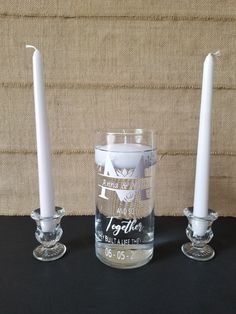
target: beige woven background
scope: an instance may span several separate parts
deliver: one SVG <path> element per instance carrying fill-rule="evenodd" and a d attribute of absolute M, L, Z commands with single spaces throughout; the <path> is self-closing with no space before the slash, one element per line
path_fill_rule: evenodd
<path fill-rule="evenodd" d="M 64 206 L 69 214 L 92 214 L 94 210 L 94 187 L 93 152 L 94 130 L 98 128 L 123 127 L 153 128 L 157 130 L 159 156 L 157 178 L 157 215 L 172 215 L 181 214 L 184 207 L 193 205 L 194 176 L 203 60 L 208 52 L 220 49 L 223 56 L 216 62 L 215 81 L 210 191 L 210 207 L 215 209 L 222 215 L 236 215 L 235 205 L 236 171 L 236 133 L 235 128 L 236 104 L 236 2 L 232 0 L 157 1 L 153 0 L 94 0 L 10 1 L 0 0 L 0 7 L 0 145 L 0 214 L 11 215 L 29 214 L 32 209 L 38 207 L 38 190 L 32 81 L 32 51 L 24 48 L 26 43 L 37 46 L 42 52 L 44 60 L 46 88 L 53 154 L 53 166 L 57 205 Z"/>

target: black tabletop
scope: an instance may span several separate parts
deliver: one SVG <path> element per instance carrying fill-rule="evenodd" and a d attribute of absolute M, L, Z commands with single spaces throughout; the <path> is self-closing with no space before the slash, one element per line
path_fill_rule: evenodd
<path fill-rule="evenodd" d="M 96 257 L 94 251 L 94 217 L 63 217 L 62 224 L 64 234 L 61 242 L 67 246 L 67 254 L 58 261 L 50 262 L 40 262 L 33 258 L 32 251 L 37 244 L 34 234 L 36 224 L 28 217 L 0 217 L 0 314 L 13 314 L 22 313 L 39 314 L 110 313 L 148 313 L 200 313 L 236 313 L 236 218 L 220 218 L 213 224 L 214 237 L 210 244 L 216 249 L 216 255 L 214 259 L 208 262 L 197 262 L 189 259 L 183 255 L 180 249 L 182 244 L 187 241 L 185 234 L 187 220 L 183 217 L 156 217 L 156 243 L 154 257 L 150 263 L 138 269 L 128 270 L 113 269 L 101 263 Z"/>

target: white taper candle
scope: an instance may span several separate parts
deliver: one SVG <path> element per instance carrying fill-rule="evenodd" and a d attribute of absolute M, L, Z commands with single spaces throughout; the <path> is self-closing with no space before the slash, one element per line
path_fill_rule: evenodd
<path fill-rule="evenodd" d="M 213 77 L 214 61 L 215 57 L 220 55 L 219 51 L 213 53 L 209 53 L 205 59 L 203 69 L 202 89 L 201 100 L 200 118 L 199 125 L 198 143 L 197 154 L 196 166 L 195 183 L 194 200 L 193 211 L 194 216 L 201 218 L 207 217 L 208 213 L 208 206 L 209 184 L 210 164 L 211 130 L 211 118 L 212 104 L 213 82 Z M 193 230 L 196 235 L 201 236 L 205 234 L 207 226 L 207 222 L 201 221 L 195 221 L 193 225 Z"/>
<path fill-rule="evenodd" d="M 32 57 L 33 61 L 33 76 L 35 111 L 36 130 L 37 146 L 38 169 L 39 187 L 40 209 L 40 214 L 42 218 L 46 218 L 51 217 L 55 214 L 54 191 L 53 182 L 51 160 L 51 153 L 49 135 L 48 119 L 47 118 L 46 105 L 44 85 L 43 74 L 43 69 L 42 58 L 40 52 L 35 47 L 30 45 L 26 45 L 27 48 L 32 48 L 35 50 Z M 43 231 L 48 232 L 53 230 L 54 225 L 50 220 L 42 225 Z"/>

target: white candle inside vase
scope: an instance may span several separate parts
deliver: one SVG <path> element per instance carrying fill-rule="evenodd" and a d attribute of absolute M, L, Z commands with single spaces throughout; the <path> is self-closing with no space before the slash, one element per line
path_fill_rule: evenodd
<path fill-rule="evenodd" d="M 209 186 L 210 164 L 210 155 L 211 133 L 211 118 L 212 104 L 213 82 L 213 78 L 214 62 L 215 56 L 219 56 L 219 52 L 214 53 L 209 53 L 206 58 L 204 62 L 203 71 L 202 88 L 201 103 L 200 115 L 199 128 L 198 140 L 197 157 L 196 163 L 195 186 L 194 196 L 193 215 L 199 218 L 206 218 L 208 215 L 208 208 Z M 195 235 L 202 236 L 205 234 L 208 225 L 206 221 L 196 221 L 196 219 L 193 223 L 193 230 Z"/>
<path fill-rule="evenodd" d="M 43 218 L 47 218 L 52 217 L 55 213 L 54 192 L 52 172 L 51 159 L 51 153 L 49 135 L 48 119 L 47 118 L 46 105 L 44 85 L 43 74 L 43 69 L 42 58 L 40 52 L 34 46 L 26 45 L 27 48 L 34 48 L 33 58 L 33 79 L 34 91 L 35 113 L 36 128 L 37 148 L 38 169 L 39 187 L 40 211 L 40 216 Z M 44 232 L 49 232 L 54 229 L 54 225 L 53 221 L 48 220 L 42 224 L 42 228 Z"/>
<path fill-rule="evenodd" d="M 102 146 L 97 146 L 95 150 L 95 161 L 97 165 L 104 166 L 108 155 L 109 155 L 113 163 L 114 167 L 121 169 L 127 169 L 136 167 L 139 160 L 143 155 L 144 161 L 144 168 L 148 167 L 152 165 L 156 162 L 156 158 L 155 149 L 147 145 L 138 144 L 134 143 L 117 143 L 115 144 L 110 144 Z"/>

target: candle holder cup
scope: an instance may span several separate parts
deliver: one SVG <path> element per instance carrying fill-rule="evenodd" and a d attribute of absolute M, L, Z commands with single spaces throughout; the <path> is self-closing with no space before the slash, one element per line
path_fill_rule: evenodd
<path fill-rule="evenodd" d="M 188 238 L 189 238 L 191 242 L 185 243 L 181 248 L 182 252 L 188 257 L 195 260 L 200 261 L 207 261 L 211 259 L 215 256 L 215 252 L 213 248 L 207 244 L 213 239 L 213 233 L 211 227 L 214 221 L 218 218 L 218 214 L 214 211 L 209 209 L 209 213 L 207 217 L 201 218 L 194 216 L 192 207 L 184 209 L 184 214 L 188 219 L 188 225 L 186 229 L 186 234 Z M 198 228 L 199 234 L 198 234 L 193 230 Z"/>
<path fill-rule="evenodd" d="M 42 244 L 35 248 L 33 252 L 33 256 L 37 259 L 41 261 L 51 261 L 56 260 L 60 258 L 65 254 L 66 250 L 66 246 L 58 242 L 60 239 L 63 233 L 60 223 L 62 218 L 65 214 L 65 210 L 59 207 L 55 207 L 55 214 L 51 217 L 44 218 L 40 216 L 40 209 L 37 209 L 31 212 L 31 219 L 35 220 L 37 227 L 35 234 L 36 239 Z"/>

